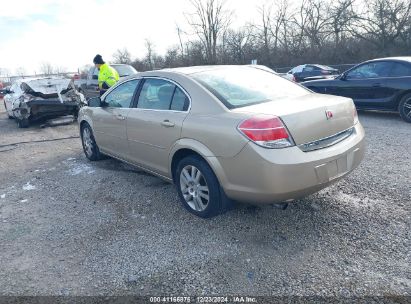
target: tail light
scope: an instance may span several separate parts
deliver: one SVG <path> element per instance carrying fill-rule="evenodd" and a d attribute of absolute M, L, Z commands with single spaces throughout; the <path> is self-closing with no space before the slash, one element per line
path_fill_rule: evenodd
<path fill-rule="evenodd" d="M 280 118 L 270 115 L 259 115 L 243 121 L 238 127 L 238 130 L 246 137 L 258 145 L 267 148 L 271 148 L 276 149 L 294 146 L 294 143 L 288 131 Z"/>

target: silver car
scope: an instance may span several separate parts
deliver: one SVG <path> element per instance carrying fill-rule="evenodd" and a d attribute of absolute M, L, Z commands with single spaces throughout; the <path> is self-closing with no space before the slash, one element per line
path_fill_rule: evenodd
<path fill-rule="evenodd" d="M 337 181 L 358 166 L 364 156 L 364 131 L 358 119 L 356 110 L 351 99 L 317 94 L 270 72 L 248 66 L 209 66 L 181 68 L 147 72 L 136 74 L 115 85 L 101 97 L 90 99 L 88 106 L 81 108 L 79 115 L 80 131 L 85 154 L 91 160 L 98 160 L 105 154 L 146 170 L 175 184 L 182 203 L 191 212 L 200 217 L 211 217 L 227 209 L 231 201 L 239 201 L 257 204 L 292 201 L 315 192 Z"/>

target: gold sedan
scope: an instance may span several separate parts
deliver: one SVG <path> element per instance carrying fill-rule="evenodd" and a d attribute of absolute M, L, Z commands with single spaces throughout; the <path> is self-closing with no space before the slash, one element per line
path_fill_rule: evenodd
<path fill-rule="evenodd" d="M 360 123 L 352 100 L 347 98 L 316 94 L 267 70 L 251 66 L 202 66 L 153 71 L 136 74 L 115 85 L 100 98 L 92 98 L 79 112 L 80 131 L 85 155 L 93 161 L 107 155 L 141 168 L 174 183 L 183 204 L 190 212 L 201 217 L 210 217 L 225 211 L 232 200 L 260 204 L 292 201 L 320 190 L 341 178 L 358 166 L 364 155 L 364 131 Z"/>

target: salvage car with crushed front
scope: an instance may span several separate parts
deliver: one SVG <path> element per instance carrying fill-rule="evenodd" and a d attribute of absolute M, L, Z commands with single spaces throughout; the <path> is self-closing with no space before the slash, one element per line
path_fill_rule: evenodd
<path fill-rule="evenodd" d="M 52 118 L 65 115 L 72 115 L 77 118 L 80 105 L 85 102 L 84 96 L 75 88 L 71 79 L 60 77 L 40 77 L 36 78 L 29 78 L 16 80 L 9 89 L 5 91 L 4 104 L 7 114 L 10 119 L 15 119 L 20 128 L 24 128 L 29 126 L 30 122 L 42 119 Z"/>

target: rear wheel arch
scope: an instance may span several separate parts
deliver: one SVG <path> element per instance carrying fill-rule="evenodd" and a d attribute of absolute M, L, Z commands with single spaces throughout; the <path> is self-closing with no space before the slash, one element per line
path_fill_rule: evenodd
<path fill-rule="evenodd" d="M 411 102 L 411 91 L 408 91 L 408 92 L 402 95 L 398 104 L 397 108 L 402 119 L 407 122 L 410 123 L 411 123 L 411 112 L 410 108 Z"/>
<path fill-rule="evenodd" d="M 174 182 L 175 182 L 175 173 L 179 162 L 183 159 L 189 156 L 196 156 L 200 158 L 209 164 L 212 169 L 214 169 L 212 167 L 205 158 L 199 153 L 191 149 L 187 148 L 181 148 L 174 153 L 172 157 L 170 169 L 171 169 L 171 175 Z"/>
<path fill-rule="evenodd" d="M 175 144 L 171 151 L 170 155 L 169 168 L 172 177 L 174 181 L 175 170 L 178 162 L 186 156 L 190 155 L 197 155 L 203 159 L 210 167 L 213 171 L 219 181 L 220 185 L 225 185 L 227 180 L 225 176 L 221 165 L 219 161 L 212 151 L 211 151 L 202 143 L 192 139 L 182 139 Z"/>
<path fill-rule="evenodd" d="M 83 128 L 84 128 L 85 125 L 88 125 L 94 133 L 94 131 L 93 124 L 87 119 L 86 119 L 83 117 L 79 125 L 80 131 L 81 134 Z"/>
<path fill-rule="evenodd" d="M 83 129 L 85 125 L 89 125 L 89 124 L 86 120 L 82 120 L 80 124 L 80 131 L 82 131 L 82 129 Z"/>
<path fill-rule="evenodd" d="M 396 99 L 395 105 L 395 109 L 398 110 L 398 107 L 404 96 L 408 94 L 411 94 L 411 90 L 407 90 L 403 92 L 399 95 L 398 96 Z"/>
<path fill-rule="evenodd" d="M 171 162 L 171 166 L 173 181 L 179 194 L 180 199 L 189 211 L 201 217 L 208 218 L 226 212 L 234 207 L 234 202 L 230 199 L 226 195 L 216 171 L 212 162 L 209 161 L 209 158 L 203 156 L 197 152 L 188 148 L 183 148 L 175 152 Z M 199 212 L 191 210 L 182 193 L 181 184 L 180 186 L 181 181 L 179 175 L 185 165 L 193 166 L 205 177 L 208 187 L 208 195 L 212 198 L 209 202 L 211 206 L 208 210 Z M 207 183 L 211 182 L 211 184 Z"/>

